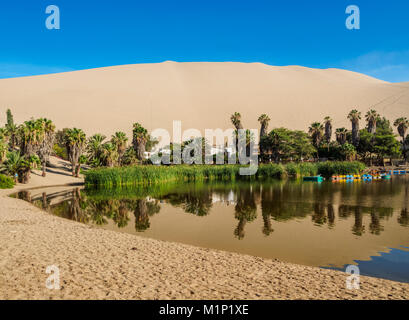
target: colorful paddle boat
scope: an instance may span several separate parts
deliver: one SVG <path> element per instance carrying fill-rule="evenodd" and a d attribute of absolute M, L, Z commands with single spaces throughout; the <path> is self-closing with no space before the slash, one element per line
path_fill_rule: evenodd
<path fill-rule="evenodd" d="M 362 180 L 365 181 L 371 181 L 373 180 L 373 176 L 369 174 L 365 174 L 362 176 Z"/>
<path fill-rule="evenodd" d="M 303 181 L 314 182 L 323 182 L 324 180 L 325 179 L 321 176 L 311 176 L 309 177 L 305 177 L 304 176 Z"/>

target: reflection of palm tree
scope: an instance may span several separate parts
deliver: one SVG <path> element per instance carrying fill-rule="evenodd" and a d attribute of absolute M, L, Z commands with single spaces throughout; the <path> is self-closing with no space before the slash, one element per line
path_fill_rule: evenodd
<path fill-rule="evenodd" d="M 248 221 L 244 218 L 241 218 L 238 225 L 234 231 L 234 235 L 240 240 L 244 238 L 245 234 L 244 229 L 247 222 Z"/>
<path fill-rule="evenodd" d="M 314 213 L 312 217 L 312 219 L 315 224 L 322 225 L 326 223 L 327 219 L 326 215 L 325 214 L 325 208 L 323 204 L 321 203 L 315 203 L 314 206 Z"/>
<path fill-rule="evenodd" d="M 363 224 L 363 216 L 361 208 L 358 206 L 357 205 L 354 209 L 355 220 L 354 225 L 352 229 L 353 234 L 358 236 L 362 236 L 364 232 L 365 228 L 365 227 Z"/>
<path fill-rule="evenodd" d="M 78 222 L 86 222 L 87 218 L 85 213 L 82 209 L 81 202 L 82 202 L 81 193 L 79 188 L 76 188 L 72 190 L 72 198 L 70 202 L 69 209 L 69 218 Z"/>
<path fill-rule="evenodd" d="M 103 225 L 108 223 L 108 222 L 105 218 L 105 217 L 102 213 L 98 211 L 94 211 L 91 215 L 91 218 L 93 222 L 97 225 Z"/>
<path fill-rule="evenodd" d="M 269 236 L 274 230 L 271 225 L 271 216 L 263 213 L 262 215 L 264 224 L 263 227 L 262 231 L 264 235 Z"/>
<path fill-rule="evenodd" d="M 271 225 L 271 217 L 273 201 L 272 200 L 272 191 L 266 188 L 263 188 L 261 194 L 261 208 L 264 225 L 262 230 L 263 234 L 267 236 L 271 234 L 274 231 Z"/>
<path fill-rule="evenodd" d="M 47 196 L 46 192 L 43 192 L 42 195 L 42 202 L 41 206 L 43 210 L 48 211 L 50 208 L 50 199 L 47 198 Z"/>
<path fill-rule="evenodd" d="M 115 213 L 113 217 L 113 220 L 119 228 L 123 228 L 123 227 L 127 226 L 128 222 L 130 219 L 128 213 L 128 209 L 125 202 L 126 201 L 120 200 L 119 208 L 118 209 Z"/>
<path fill-rule="evenodd" d="M 371 234 L 379 235 L 384 229 L 380 222 L 379 212 L 376 212 L 372 207 L 371 212 L 371 222 L 369 226 Z"/>
<path fill-rule="evenodd" d="M 348 205 L 340 205 L 338 211 L 339 209 L 339 217 L 343 218 L 347 218 L 352 214 L 353 210 L 354 209 L 350 206 Z"/>
<path fill-rule="evenodd" d="M 140 200 L 136 200 L 136 204 L 134 212 L 135 218 L 135 227 L 136 231 L 142 231 L 147 230 L 150 226 L 147 204 L 146 203 L 146 199 L 138 199 Z"/>
<path fill-rule="evenodd" d="M 156 213 L 160 212 L 160 207 L 158 199 L 154 201 L 156 202 L 147 202 L 146 199 L 137 199 L 136 202 L 134 211 L 135 219 L 135 227 L 136 231 L 143 231 L 147 230 L 150 226 L 149 216 L 151 216 Z"/>
<path fill-rule="evenodd" d="M 400 218 L 399 216 L 398 218 L 398 222 L 403 226 L 409 226 L 409 217 L 408 210 L 409 209 L 405 208 L 401 210 Z"/>
<path fill-rule="evenodd" d="M 28 191 L 23 191 L 25 190 L 18 192 L 18 196 L 17 194 L 18 199 L 20 199 L 31 203 L 32 202 L 31 193 Z"/>
<path fill-rule="evenodd" d="M 203 195 L 199 196 L 192 196 L 188 194 L 186 198 L 186 202 L 184 208 L 184 209 L 187 213 L 191 213 L 196 215 L 199 216 L 204 216 L 208 215 L 210 210 L 212 207 L 212 202 L 211 195 L 208 193 L 204 193 Z"/>
<path fill-rule="evenodd" d="M 239 239 L 243 239 L 245 235 L 244 230 L 246 223 L 254 220 L 257 216 L 257 210 L 256 212 L 257 207 L 251 190 L 245 189 L 247 190 L 240 190 L 238 193 L 238 198 L 237 203 L 235 207 L 235 218 L 239 220 L 239 223 L 237 227 L 234 232 L 235 236 Z"/>
<path fill-rule="evenodd" d="M 327 207 L 328 223 L 329 227 L 333 227 L 335 223 L 335 215 L 334 208 L 332 204 L 328 204 Z"/>
<path fill-rule="evenodd" d="M 194 214 L 198 216 L 204 216 L 208 215 L 212 206 L 212 193 L 208 190 L 201 190 L 198 192 L 195 190 L 190 190 L 185 193 L 174 193 L 169 196 L 169 203 L 175 206 L 182 207 L 185 212 L 188 213 Z"/>
<path fill-rule="evenodd" d="M 103 225 L 108 223 L 108 222 L 105 217 L 106 216 L 107 208 L 107 201 L 103 200 L 97 200 L 90 199 L 87 203 L 87 212 L 88 212 L 93 223 L 97 225 Z"/>

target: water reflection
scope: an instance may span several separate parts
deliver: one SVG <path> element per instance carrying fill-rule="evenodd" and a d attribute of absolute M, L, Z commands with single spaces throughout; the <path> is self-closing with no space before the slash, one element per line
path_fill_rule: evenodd
<path fill-rule="evenodd" d="M 298 182 L 240 183 L 215 183 L 163 185 L 134 189 L 106 190 L 95 190 L 55 188 L 22 191 L 14 196 L 26 200 L 43 209 L 61 217 L 114 230 L 140 234 L 148 237 L 274 258 L 292 262 L 318 266 L 331 265 L 343 266 L 357 260 L 364 260 L 393 248 L 409 245 L 409 206 L 408 177 L 374 183 L 338 184 L 326 183 L 319 184 Z"/>
<path fill-rule="evenodd" d="M 234 218 L 239 222 L 233 232 L 236 238 L 242 239 L 246 236 L 245 229 L 247 224 L 257 220 L 257 209 L 260 208 L 263 222 L 262 233 L 267 236 L 274 232 L 273 221 L 282 222 L 295 219 L 303 219 L 310 215 L 315 226 L 326 226 L 330 229 L 335 227 L 337 214 L 339 219 L 348 219 L 353 217 L 352 234 L 361 236 L 368 232 L 375 235 L 379 235 L 385 230 L 382 221 L 393 216 L 394 207 L 387 207 L 367 206 L 375 203 L 371 197 L 375 197 L 379 186 L 368 188 L 334 188 L 329 192 L 334 185 L 328 184 L 323 187 L 317 185 L 297 183 L 256 184 L 197 184 L 180 187 L 174 186 L 173 192 L 167 192 L 151 197 L 149 188 L 135 196 L 132 189 L 112 191 L 107 194 L 93 190 L 86 190 L 79 188 L 55 192 L 46 190 L 39 192 L 35 190 L 18 192 L 15 197 L 32 203 L 40 208 L 62 217 L 84 223 L 92 223 L 100 226 L 105 225 L 111 220 L 119 229 L 127 226 L 133 213 L 135 221 L 135 231 L 144 231 L 150 228 L 150 218 L 161 211 L 161 202 L 181 209 L 186 213 L 201 217 L 208 216 L 212 210 L 214 202 L 229 205 L 234 204 Z M 398 194 L 405 196 L 401 204 L 408 205 L 408 198 L 406 180 L 401 180 L 405 182 L 405 193 L 399 193 L 404 185 L 398 184 L 393 188 L 388 187 L 387 192 L 382 191 L 382 198 L 393 205 L 391 196 Z M 404 207 L 400 211 L 397 221 L 401 226 L 409 226 L 408 208 Z M 343 204 L 349 202 L 351 197 L 359 200 L 360 196 L 369 197 L 369 203 L 361 198 L 362 205 Z M 370 222 L 367 230 L 363 220 L 365 215 L 370 216 Z M 342 204 L 338 205 L 332 203 L 337 192 Z M 382 203 L 381 198 L 375 202 Z"/>

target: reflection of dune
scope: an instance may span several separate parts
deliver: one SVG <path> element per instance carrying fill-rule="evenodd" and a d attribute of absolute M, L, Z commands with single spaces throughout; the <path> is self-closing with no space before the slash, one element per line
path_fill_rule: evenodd
<path fill-rule="evenodd" d="M 235 110 L 242 113 L 244 125 L 253 128 L 259 128 L 257 118 L 262 113 L 270 114 L 271 127 L 284 126 L 305 130 L 311 122 L 321 120 L 329 114 L 334 120 L 334 127 L 349 126 L 346 115 L 354 106 L 364 112 L 373 106 L 392 120 L 400 116 L 408 116 L 409 104 L 409 83 L 391 84 L 358 73 L 335 69 L 313 69 L 295 66 L 279 67 L 270 66 L 259 63 L 184 63 L 166 62 L 157 64 L 127 65 L 40 76 L 0 80 L 0 97 L 2 108 L 11 107 L 18 122 L 34 117 L 46 117 L 52 119 L 59 128 L 76 126 L 84 129 L 88 134 L 100 131 L 108 135 L 117 130 L 122 130 L 130 134 L 132 122 L 140 122 L 150 130 L 157 128 L 172 129 L 172 120 L 182 120 L 183 129 L 192 128 L 231 128 L 229 117 Z"/>

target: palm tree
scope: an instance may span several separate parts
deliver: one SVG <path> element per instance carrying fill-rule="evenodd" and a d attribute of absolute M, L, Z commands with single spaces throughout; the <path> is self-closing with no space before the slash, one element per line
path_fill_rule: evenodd
<path fill-rule="evenodd" d="M 236 130 L 235 129 L 234 137 L 233 137 L 236 142 L 235 149 L 236 147 L 237 152 L 237 156 L 242 153 L 242 150 L 238 150 L 239 143 L 238 142 L 238 131 L 244 129 L 242 124 L 241 121 L 241 114 L 237 112 L 235 112 L 231 117 L 230 119 Z"/>
<path fill-rule="evenodd" d="M 74 128 L 72 129 L 68 129 L 65 136 L 66 146 L 68 158 L 72 166 L 72 175 L 78 178 L 80 168 L 79 159 L 83 152 L 85 148 L 86 142 L 86 134 L 80 129 Z"/>
<path fill-rule="evenodd" d="M 118 161 L 121 165 L 122 162 L 122 159 L 126 151 L 128 138 L 127 138 L 125 133 L 123 132 L 116 132 L 111 138 L 111 143 L 116 146 L 118 155 Z"/>
<path fill-rule="evenodd" d="M 377 122 L 380 118 L 380 116 L 374 109 L 371 110 L 367 112 L 365 117 L 367 122 L 367 129 L 369 133 L 374 134 L 376 133 L 376 128 Z"/>
<path fill-rule="evenodd" d="M 16 137 L 18 129 L 19 128 L 15 125 L 13 116 L 10 109 L 7 109 L 6 116 L 7 114 L 7 122 L 5 128 L 9 137 L 10 137 L 10 149 L 13 150 L 14 150 L 16 143 Z"/>
<path fill-rule="evenodd" d="M 359 142 L 359 121 L 361 118 L 361 112 L 357 111 L 359 110 L 354 109 L 348 114 L 347 118 L 351 121 L 352 125 L 352 144 L 356 147 L 358 146 Z"/>
<path fill-rule="evenodd" d="M 335 133 L 336 135 L 336 139 L 338 143 L 342 145 L 346 143 L 347 141 L 347 135 L 348 131 L 347 129 L 343 127 L 344 128 L 337 128 Z"/>
<path fill-rule="evenodd" d="M 118 158 L 117 146 L 112 143 L 108 142 L 108 143 L 103 144 L 103 158 L 106 165 L 106 166 L 111 167 L 113 167 L 116 162 L 117 162 Z"/>
<path fill-rule="evenodd" d="M 402 117 L 395 120 L 394 125 L 395 126 L 397 127 L 398 132 L 402 139 L 402 143 L 404 141 L 406 133 L 406 131 L 409 127 L 409 121 L 406 117 Z"/>
<path fill-rule="evenodd" d="M 236 130 L 243 129 L 243 126 L 241 122 L 241 114 L 237 112 L 236 112 L 230 117 L 232 118 L 230 118 L 233 125 L 235 126 Z"/>
<path fill-rule="evenodd" d="M 7 124 L 6 127 L 7 135 L 10 137 L 9 144 L 11 150 L 14 150 L 17 144 L 17 140 L 18 128 L 14 123 L 12 124 Z"/>
<path fill-rule="evenodd" d="M 37 148 L 42 136 L 42 127 L 40 122 L 33 119 L 24 122 L 19 128 L 18 132 L 20 143 L 20 153 L 28 157 L 36 154 Z"/>
<path fill-rule="evenodd" d="M 323 138 L 324 129 L 323 125 L 319 122 L 313 122 L 309 128 L 309 133 L 312 139 L 313 143 L 314 146 L 318 149 L 319 146 Z"/>
<path fill-rule="evenodd" d="M 148 140 L 148 131 L 138 123 L 134 123 L 133 126 L 133 140 L 132 144 L 137 156 L 137 159 L 142 161 L 144 159 L 144 155 L 146 148 L 146 144 Z"/>
<path fill-rule="evenodd" d="M 52 121 L 44 118 L 38 120 L 38 124 L 40 128 L 40 133 L 38 153 L 42 166 L 42 176 L 45 177 L 46 175 L 46 165 L 52 152 L 54 144 L 55 138 L 55 126 Z"/>
<path fill-rule="evenodd" d="M 324 118 L 325 134 L 325 140 L 329 146 L 330 140 L 331 142 L 332 130 L 332 119 L 328 116 Z"/>
<path fill-rule="evenodd" d="M 7 158 L 4 162 L 1 170 L 14 177 L 18 177 L 19 182 L 24 183 L 28 183 L 33 163 L 37 162 L 38 158 L 35 156 L 26 157 L 28 156 L 22 156 L 18 151 L 12 151 L 7 154 Z"/>
<path fill-rule="evenodd" d="M 260 131 L 260 138 L 265 136 L 267 135 L 267 131 L 270 119 L 266 114 L 262 114 L 258 119 L 258 122 L 259 120 L 261 126 Z"/>
<path fill-rule="evenodd" d="M 4 139 L 0 138 L 0 165 L 5 159 L 7 154 L 8 146 L 7 148 L 7 143 Z"/>
<path fill-rule="evenodd" d="M 261 143 L 262 139 L 267 136 L 267 132 L 270 119 L 266 114 L 262 114 L 258 119 L 258 122 L 259 120 L 261 126 L 260 131 L 260 135 L 259 139 L 260 143 L 259 142 L 260 156 L 263 158 L 265 158 L 265 153 L 266 153 L 263 147 L 263 143 Z"/>
<path fill-rule="evenodd" d="M 6 128 L 1 128 L 0 126 L 0 139 L 4 141 L 4 142 L 8 142 L 9 136 L 8 132 Z"/>
<path fill-rule="evenodd" d="M 8 153 L 6 159 L 3 164 L 2 167 L 1 171 L 2 171 L 9 175 L 14 177 L 18 172 L 22 162 L 24 160 L 23 156 L 21 156 L 19 152 L 15 151 L 13 151 Z"/>
<path fill-rule="evenodd" d="M 98 133 L 92 136 L 88 139 L 87 146 L 86 150 L 88 155 L 88 159 L 92 164 L 93 166 L 97 166 L 101 165 L 102 160 L 103 156 L 103 143 L 106 138 L 107 137 L 103 135 Z"/>

